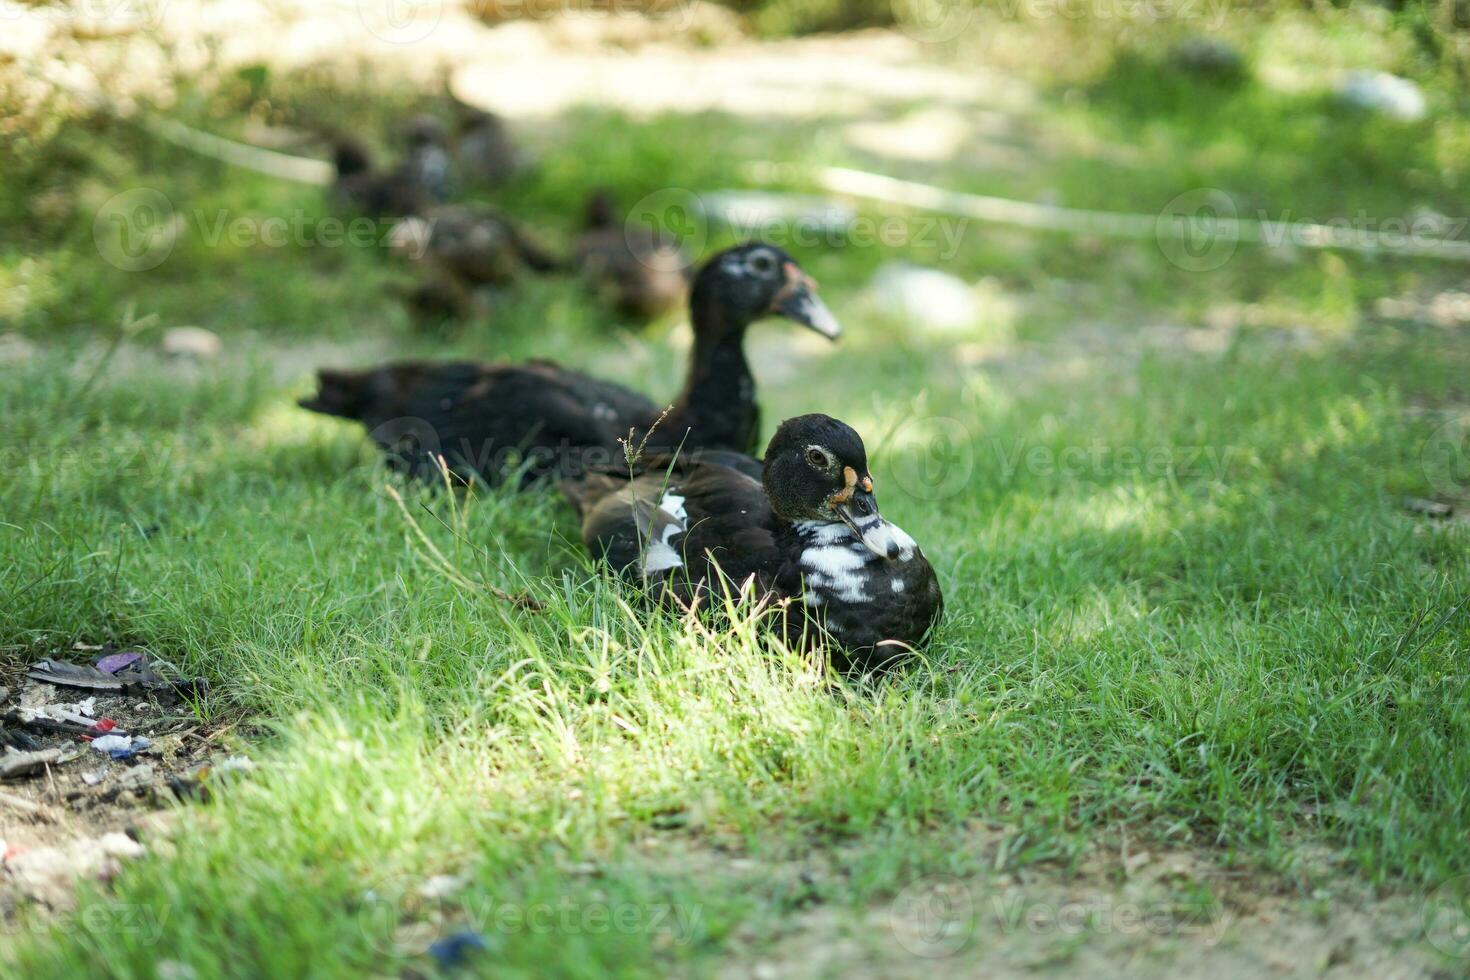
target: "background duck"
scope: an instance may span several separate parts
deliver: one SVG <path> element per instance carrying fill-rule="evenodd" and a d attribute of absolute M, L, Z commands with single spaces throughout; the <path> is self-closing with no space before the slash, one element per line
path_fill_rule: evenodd
<path fill-rule="evenodd" d="M 862 439 L 849 425 L 825 415 L 810 414 L 783 421 L 767 449 L 761 480 L 753 478 L 738 461 L 698 453 L 672 461 L 659 460 L 639 476 L 598 473 L 562 481 L 561 489 L 582 515 L 582 537 L 590 552 L 623 574 L 639 579 L 661 598 L 672 597 L 687 605 L 702 594 L 736 589 L 751 580 L 759 597 L 794 600 L 784 620 L 788 641 L 795 643 L 826 635 L 833 641 L 833 666 L 868 670 L 885 665 L 921 643 L 942 612 L 942 597 L 935 572 L 911 537 L 879 515 Z"/>
<path fill-rule="evenodd" d="M 620 439 L 631 436 L 652 452 L 686 449 L 751 450 L 759 433 L 759 414 L 753 377 L 742 348 L 748 324 L 770 315 L 782 316 L 836 340 L 841 331 L 836 319 L 815 294 L 815 284 L 786 252 L 773 246 L 757 243 L 733 247 L 714 256 L 697 275 L 690 299 L 694 338 L 685 385 L 666 413 L 647 396 L 542 359 L 514 365 L 470 362 L 399 362 L 358 371 L 321 370 L 318 394 L 299 403 L 309 410 L 361 421 L 395 465 L 432 477 L 434 453 L 443 453 L 455 472 L 495 482 L 520 459 L 530 461 L 521 474 L 523 483 L 551 474 L 572 475 L 623 457 Z"/>
<path fill-rule="evenodd" d="M 453 198 L 456 187 L 455 164 L 451 156 L 446 125 L 438 118 L 428 113 L 416 113 L 404 123 L 402 131 L 405 153 L 400 167 L 416 185 L 420 187 L 426 198 L 435 203 L 445 202 Z"/>
<path fill-rule="evenodd" d="M 457 204 L 440 206 L 396 223 L 389 239 L 390 250 L 422 271 L 422 283 L 408 295 L 410 309 L 421 321 L 463 318 L 478 309 L 489 309 L 476 290 L 509 285 L 528 273 L 549 273 L 565 267 L 563 263 L 499 210 L 486 204 Z"/>
<path fill-rule="evenodd" d="M 401 167 L 385 172 L 375 169 L 370 152 L 356 139 L 343 137 L 333 144 L 333 161 L 335 176 L 328 194 L 333 206 L 340 212 L 365 215 L 377 219 L 394 219 L 420 213 L 431 205 L 433 198 L 420 183 L 410 168 Z"/>
<path fill-rule="evenodd" d="M 530 155 L 517 145 L 506 123 L 498 115 L 454 100 L 453 104 L 455 115 L 455 136 L 452 144 L 454 159 L 460 175 L 465 181 L 491 188 L 500 187 L 531 165 Z"/>
<path fill-rule="evenodd" d="M 647 227 L 630 227 L 618 217 L 612 197 L 607 191 L 599 190 L 589 197 L 586 207 L 585 229 L 573 246 L 573 261 L 589 285 L 622 313 L 642 319 L 650 319 L 676 308 L 685 300 L 693 261 L 674 236 Z"/>

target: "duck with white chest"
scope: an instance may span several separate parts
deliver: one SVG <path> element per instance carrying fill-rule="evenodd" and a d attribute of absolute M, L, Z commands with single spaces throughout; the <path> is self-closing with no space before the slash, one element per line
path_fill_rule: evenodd
<path fill-rule="evenodd" d="M 739 464 L 727 454 L 656 462 L 641 476 L 594 474 L 561 484 L 583 517 L 583 538 L 590 550 L 626 575 L 639 578 L 660 597 L 672 596 L 686 603 L 702 593 L 719 590 L 721 577 L 738 587 L 752 579 L 758 596 L 790 600 L 784 628 L 790 643 L 824 641 L 837 668 L 870 670 L 887 664 L 922 644 L 943 610 L 937 575 L 914 539 L 879 513 L 863 441 L 851 427 L 824 414 L 799 416 L 782 423 L 769 445 L 759 481 L 751 476 L 752 460 Z"/>

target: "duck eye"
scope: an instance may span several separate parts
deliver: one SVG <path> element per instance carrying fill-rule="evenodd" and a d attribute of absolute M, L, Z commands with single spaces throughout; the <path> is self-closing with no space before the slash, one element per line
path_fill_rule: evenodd
<path fill-rule="evenodd" d="M 759 252 L 752 256 L 749 263 L 752 270 L 763 275 L 769 275 L 775 268 L 775 259 L 770 253 L 764 252 Z"/>
<path fill-rule="evenodd" d="M 810 464 L 821 469 L 825 469 L 829 467 L 830 463 L 828 456 L 820 448 L 812 447 L 807 450 L 807 459 Z"/>

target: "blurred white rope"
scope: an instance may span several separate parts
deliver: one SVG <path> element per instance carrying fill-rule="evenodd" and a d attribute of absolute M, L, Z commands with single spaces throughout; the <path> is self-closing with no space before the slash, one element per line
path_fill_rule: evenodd
<path fill-rule="evenodd" d="M 1350 251 L 1442 259 L 1470 262 L 1470 242 L 1405 232 L 1386 232 L 1305 222 L 1262 220 L 1213 214 L 1206 217 L 1162 211 L 1155 215 L 1082 209 L 953 191 L 931 185 L 848 168 L 826 167 L 815 170 L 816 183 L 825 192 L 945 213 L 980 221 L 1031 229 L 1118 238 L 1188 241 L 1206 235 L 1214 241 Z M 177 121 L 149 116 L 144 124 L 159 137 L 200 154 L 264 174 L 313 185 L 329 185 L 335 170 L 329 162 L 268 150 L 200 131 Z M 1213 193 L 1228 202 L 1223 194 L 1202 189 L 1201 204 Z M 772 165 L 757 164 L 758 172 Z"/>
<path fill-rule="evenodd" d="M 260 173 L 307 184 L 326 185 L 332 181 L 334 173 L 333 165 L 325 161 L 291 155 L 261 148 L 200 131 L 175 120 L 147 115 L 143 120 L 145 127 L 162 139 L 205 156 Z"/>
<path fill-rule="evenodd" d="M 952 191 L 930 185 L 847 168 L 827 167 L 816 170 L 816 184 L 826 192 L 956 215 L 980 221 L 1034 229 L 1120 238 L 1185 240 L 1200 237 L 1202 220 L 1208 224 L 1208 234 L 1216 240 L 1320 249 L 1340 249 L 1368 253 L 1390 254 L 1470 261 L 1470 241 L 1421 236 L 1407 231 L 1390 233 L 1304 222 L 1259 220 L 1213 215 L 1203 220 L 1194 215 L 1163 212 L 1153 215 L 1087 210 Z"/>

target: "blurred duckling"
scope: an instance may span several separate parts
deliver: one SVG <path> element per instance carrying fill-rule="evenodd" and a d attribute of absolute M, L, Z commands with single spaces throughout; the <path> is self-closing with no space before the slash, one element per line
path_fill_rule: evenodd
<path fill-rule="evenodd" d="M 440 206 L 399 222 L 389 237 L 390 251 L 422 269 L 424 280 L 408 298 L 409 309 L 419 323 L 466 318 L 487 309 L 476 293 L 482 288 L 508 286 L 527 273 L 545 274 L 559 270 L 564 264 L 495 208 L 479 203 Z"/>
<path fill-rule="evenodd" d="M 528 154 L 516 144 L 503 119 L 494 113 L 456 102 L 457 125 L 453 147 L 454 158 L 460 174 L 466 181 L 496 188 L 507 183 L 517 174 L 529 168 L 531 160 Z"/>
<path fill-rule="evenodd" d="M 431 200 L 410 170 L 401 167 L 388 172 L 376 170 L 367 148 L 354 138 L 340 138 L 334 145 L 333 158 L 336 174 L 329 193 L 333 206 L 341 211 L 382 219 L 398 218 L 419 213 L 431 205 Z"/>
<path fill-rule="evenodd" d="M 589 197 L 586 208 L 585 230 L 575 242 L 572 261 L 592 289 L 623 314 L 642 319 L 650 319 L 682 307 L 687 293 L 692 259 L 673 236 L 651 228 L 631 227 L 619 220 L 610 193 L 600 189 Z"/>
<path fill-rule="evenodd" d="M 411 117 L 402 128 L 405 153 L 401 168 L 433 203 L 444 203 L 453 197 L 455 190 L 455 166 L 450 153 L 447 128 L 441 120 L 429 113 L 420 113 Z"/>

